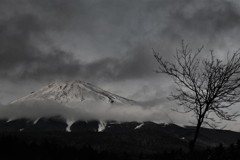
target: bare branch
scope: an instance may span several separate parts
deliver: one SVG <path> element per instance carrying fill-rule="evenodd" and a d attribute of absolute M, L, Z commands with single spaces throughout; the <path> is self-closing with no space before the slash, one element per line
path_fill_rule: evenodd
<path fill-rule="evenodd" d="M 210 57 L 206 58 L 201 58 L 200 55 L 203 49 L 203 46 L 198 49 L 194 52 L 189 48 L 188 44 L 186 44 L 182 41 L 180 49 L 176 49 L 176 54 L 174 57 L 174 62 L 164 61 L 160 54 L 153 50 L 153 54 L 159 65 L 156 73 L 166 74 L 173 78 L 173 80 L 176 85 L 176 91 L 170 95 L 170 99 L 178 101 L 178 105 L 184 107 L 183 113 L 193 112 L 195 117 L 197 121 L 197 128 L 200 128 L 203 123 L 211 127 L 215 127 L 215 124 L 209 123 L 209 119 L 214 123 L 215 121 L 209 117 L 209 113 L 213 113 L 220 119 L 232 121 L 240 115 L 236 112 L 237 113 L 229 113 L 226 109 L 235 104 L 240 102 L 240 48 L 232 54 L 232 56 L 228 53 L 226 62 L 215 57 L 212 49 L 210 52 Z M 198 134 L 196 132 L 196 137 Z"/>

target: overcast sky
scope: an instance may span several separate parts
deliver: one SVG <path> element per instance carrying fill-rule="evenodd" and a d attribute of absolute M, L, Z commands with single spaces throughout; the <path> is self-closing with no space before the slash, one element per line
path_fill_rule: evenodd
<path fill-rule="evenodd" d="M 236 0 L 133 0 L 0 0 L 0 103 L 6 104 L 15 99 L 25 95 L 52 81 L 61 79 L 65 80 L 80 79 L 93 83 L 104 89 L 131 99 L 144 101 L 152 106 L 171 107 L 171 104 L 165 99 L 173 87 L 171 81 L 163 75 L 156 74 L 152 71 L 158 67 L 153 57 L 152 47 L 164 57 L 170 60 L 183 38 L 193 49 L 205 45 L 204 54 L 209 54 L 209 49 L 214 49 L 217 56 L 221 57 L 229 51 L 233 51 L 240 47 L 240 3 Z"/>

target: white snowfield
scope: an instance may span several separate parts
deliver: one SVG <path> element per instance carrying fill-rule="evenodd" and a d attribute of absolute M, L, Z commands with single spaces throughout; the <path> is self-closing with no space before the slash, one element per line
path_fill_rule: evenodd
<path fill-rule="evenodd" d="M 130 104 L 134 104 L 135 102 L 109 92 L 95 86 L 89 83 L 84 82 L 79 80 L 74 80 L 76 81 L 58 81 L 51 83 L 32 93 L 26 96 L 11 102 L 11 104 L 17 103 L 21 103 L 26 101 L 43 100 L 52 100 L 56 102 L 64 104 L 71 103 L 78 103 L 84 101 L 100 101 L 108 103 L 117 103 Z"/>

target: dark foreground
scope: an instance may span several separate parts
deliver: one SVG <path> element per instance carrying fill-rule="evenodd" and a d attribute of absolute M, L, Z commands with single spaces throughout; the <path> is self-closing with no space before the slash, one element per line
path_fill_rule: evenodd
<path fill-rule="evenodd" d="M 100 148 L 105 145 L 99 145 L 99 147 L 85 144 L 84 145 L 76 140 L 76 142 L 68 141 L 72 135 L 70 134 L 66 135 L 53 133 L 46 136 L 46 133 L 41 133 L 33 135 L 18 133 L 1 133 L 0 138 L 0 155 L 6 159 L 41 160 L 52 160 L 54 159 L 59 160 L 63 159 L 76 160 L 91 160 L 157 160 L 239 160 L 240 156 L 240 141 L 238 141 L 234 144 L 229 145 L 231 146 L 224 147 L 221 144 L 215 147 L 198 148 L 193 154 L 188 153 L 188 151 L 180 148 L 179 149 L 155 150 L 155 152 L 148 151 L 143 149 L 139 149 L 139 151 L 133 150 L 134 146 L 124 146 L 124 144 L 119 143 L 119 150 L 113 149 L 112 151 L 111 146 L 104 148 Z M 129 147 L 129 151 L 125 147 Z M 145 148 L 148 148 L 147 143 Z"/>
<path fill-rule="evenodd" d="M 86 159 L 97 160 L 136 160 L 140 159 L 145 160 L 211 160 L 240 160 L 240 133 L 226 130 L 217 130 L 202 128 L 198 140 L 195 153 L 188 154 L 188 142 L 192 139 L 195 127 L 183 127 L 173 124 L 158 124 L 151 122 L 137 123 L 139 122 L 125 122 L 121 123 L 110 121 L 105 123 L 104 130 L 98 131 L 102 124 L 98 121 L 78 121 L 74 123 L 68 128 L 72 132 L 67 132 L 68 126 L 64 120 L 57 117 L 51 118 L 41 118 L 36 122 L 26 119 L 19 119 L 10 121 L 4 120 L 0 120 L 0 156 L 6 159 L 53 160 L 69 159 L 70 160 Z"/>

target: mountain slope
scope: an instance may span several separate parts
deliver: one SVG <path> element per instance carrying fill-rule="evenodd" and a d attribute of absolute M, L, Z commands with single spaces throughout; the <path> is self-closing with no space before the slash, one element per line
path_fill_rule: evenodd
<path fill-rule="evenodd" d="M 119 148 L 123 148 L 123 152 L 128 151 L 138 151 L 142 149 L 148 152 L 154 152 L 159 149 L 186 148 L 188 147 L 188 142 L 192 139 L 194 132 L 194 127 L 182 127 L 172 124 L 158 124 L 151 122 L 129 122 L 105 121 L 101 121 L 101 119 L 82 120 L 65 119 L 59 115 L 54 116 L 56 117 L 38 117 L 35 119 L 29 119 L 26 117 L 15 119 L 15 117 L 8 119 L 0 119 L 0 133 L 27 134 L 32 135 L 39 134 L 40 136 L 52 134 L 53 133 L 64 139 L 67 134 L 72 140 L 73 144 L 76 140 L 78 145 L 90 145 L 99 148 L 106 148 L 109 150 L 119 150 Z M 18 103 L 22 103 L 27 101 L 42 100 L 51 100 L 59 103 L 66 104 L 76 103 L 79 104 L 84 101 L 100 101 L 106 103 L 135 104 L 135 102 L 101 89 L 89 83 L 81 81 L 69 81 L 63 82 L 57 81 L 59 82 L 54 82 L 24 97 L 12 102 L 13 104 Z M 222 130 L 215 130 L 203 128 L 202 127 L 198 142 L 202 146 L 210 145 L 211 146 L 221 143 L 225 145 L 228 145 L 237 141 L 240 137 L 240 133 Z M 54 108 L 58 110 L 60 108 Z"/>
<path fill-rule="evenodd" d="M 9 121 L 5 120 L 0 120 L 0 135 L 6 133 L 17 134 L 25 134 L 45 136 L 54 133 L 53 137 L 61 137 L 64 139 L 66 135 L 72 136 L 71 139 L 77 143 L 83 145 L 99 146 L 104 147 L 108 146 L 109 148 L 116 147 L 115 149 L 128 146 L 132 150 L 136 150 L 143 147 L 152 151 L 157 150 L 160 148 L 164 149 L 183 148 L 187 149 L 189 140 L 191 140 L 194 134 L 194 127 L 181 127 L 174 124 L 159 124 L 151 122 L 124 122 L 120 123 L 115 121 L 109 121 L 103 122 L 94 120 L 92 121 L 76 121 L 69 125 L 60 117 L 53 117 L 49 118 L 40 118 L 37 122 L 27 119 L 21 119 Z M 240 133 L 226 130 L 222 130 L 202 128 L 199 136 L 198 143 L 199 146 L 214 146 L 220 143 L 226 146 L 236 142 L 240 137 Z"/>
<path fill-rule="evenodd" d="M 10 103 L 19 103 L 27 101 L 36 100 L 51 100 L 55 101 L 59 103 L 76 103 L 84 101 L 102 101 L 108 103 L 115 103 L 132 104 L 135 102 L 134 101 L 127 99 L 99 88 L 89 83 L 88 83 L 78 80 L 74 81 L 58 81 L 51 83 L 36 91 L 26 96 L 12 102 Z"/>

